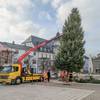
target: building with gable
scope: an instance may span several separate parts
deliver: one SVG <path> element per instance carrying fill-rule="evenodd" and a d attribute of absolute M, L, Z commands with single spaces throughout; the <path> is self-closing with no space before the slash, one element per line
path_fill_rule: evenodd
<path fill-rule="evenodd" d="M 0 49 L 1 52 L 0 53 L 1 54 L 0 58 L 1 60 L 0 65 L 4 64 L 5 62 L 10 63 L 16 63 L 19 56 L 21 55 L 31 48 L 31 47 L 23 45 L 13 43 L 15 42 L 11 43 L 5 42 L 0 42 L 0 46 L 1 44 Z M 1 47 L 1 46 L 2 46 L 3 47 Z"/>
<path fill-rule="evenodd" d="M 41 66 L 46 68 L 44 69 L 48 68 L 47 69 L 51 67 L 52 66 L 53 68 L 55 56 L 54 51 L 54 41 L 51 41 L 51 42 L 44 46 L 38 49 L 37 51 L 33 52 L 33 57 L 32 55 L 30 59 L 33 59 L 29 61 L 31 61 L 34 60 L 35 64 L 33 64 L 37 67 L 35 68 L 38 69 L 36 68 L 40 66 L 41 68 Z M 25 40 L 22 44 L 26 46 L 29 46 L 34 47 L 39 44 L 47 40 L 42 38 L 41 38 L 31 35 L 30 37 Z"/>

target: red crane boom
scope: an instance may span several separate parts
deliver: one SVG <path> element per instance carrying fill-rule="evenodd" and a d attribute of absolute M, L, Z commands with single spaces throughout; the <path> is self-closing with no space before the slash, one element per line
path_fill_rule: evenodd
<path fill-rule="evenodd" d="M 22 66 L 22 60 L 26 57 L 32 52 L 35 51 L 41 47 L 45 46 L 45 45 L 55 39 L 55 38 L 50 39 L 52 40 L 46 40 L 43 42 L 34 47 L 31 48 L 23 54 L 18 58 L 18 63 L 20 63 L 21 64 L 21 68 Z"/>

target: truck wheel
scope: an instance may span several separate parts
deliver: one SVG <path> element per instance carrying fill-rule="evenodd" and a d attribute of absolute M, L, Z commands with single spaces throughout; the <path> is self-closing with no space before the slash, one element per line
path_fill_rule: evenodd
<path fill-rule="evenodd" d="M 17 85 L 22 83 L 22 82 L 21 78 L 16 78 L 16 81 L 15 82 Z"/>
<path fill-rule="evenodd" d="M 15 85 L 16 84 L 15 80 L 11 80 L 11 85 Z"/>

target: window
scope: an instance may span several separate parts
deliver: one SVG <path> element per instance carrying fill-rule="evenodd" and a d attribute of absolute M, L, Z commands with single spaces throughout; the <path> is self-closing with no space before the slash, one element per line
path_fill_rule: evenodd
<path fill-rule="evenodd" d="M 36 60 L 33 60 L 33 64 L 36 64 Z"/>
<path fill-rule="evenodd" d="M 36 54 L 36 52 L 34 52 L 34 57 Z"/>
<path fill-rule="evenodd" d="M 55 59 L 55 56 L 53 54 L 53 59 Z"/>
<path fill-rule="evenodd" d="M 11 66 L 3 66 L 2 70 L 0 71 L 3 72 L 12 72 L 13 71 L 13 67 Z"/>
<path fill-rule="evenodd" d="M 51 55 L 49 55 L 50 60 L 51 59 Z"/>
<path fill-rule="evenodd" d="M 40 48 L 38 48 L 38 51 L 40 51 Z"/>
<path fill-rule="evenodd" d="M 41 47 L 40 50 L 41 51 L 44 49 Z"/>
<path fill-rule="evenodd" d="M 9 72 L 14 72 L 18 71 L 18 67 L 12 66 L 3 66 L 2 70 L 0 71 L 2 72 L 6 72 L 11 73 Z"/>
<path fill-rule="evenodd" d="M 18 67 L 14 67 L 14 72 L 18 71 Z"/>
<path fill-rule="evenodd" d="M 48 52 L 48 48 L 46 48 L 46 52 Z"/>
<path fill-rule="evenodd" d="M 47 50 L 48 49 L 44 48 L 44 52 L 47 52 Z"/>
<path fill-rule="evenodd" d="M 42 52 L 46 51 L 45 50 L 44 46 L 42 49 Z"/>
<path fill-rule="evenodd" d="M 43 58 L 43 52 L 41 55 L 41 58 Z"/>
<path fill-rule="evenodd" d="M 46 53 L 46 57 L 47 59 L 47 55 Z"/>

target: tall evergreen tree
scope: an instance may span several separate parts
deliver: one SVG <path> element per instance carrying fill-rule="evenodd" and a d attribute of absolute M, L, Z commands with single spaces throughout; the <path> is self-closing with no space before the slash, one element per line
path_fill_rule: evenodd
<path fill-rule="evenodd" d="M 85 52 L 84 47 L 84 42 L 85 44 L 84 37 L 84 32 L 81 25 L 81 18 L 79 12 L 77 8 L 73 8 L 70 15 L 69 16 L 67 20 L 66 19 L 63 27 L 63 34 L 60 40 L 60 45 L 58 53 L 56 56 L 55 64 L 58 69 L 62 70 L 66 70 L 70 72 L 76 71 L 74 72 L 79 72 L 81 68 L 82 68 L 84 63 L 83 60 L 83 56 Z"/>

